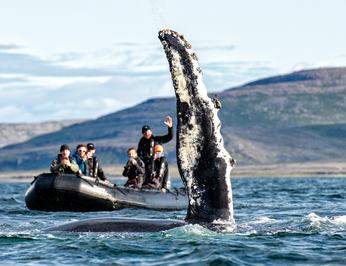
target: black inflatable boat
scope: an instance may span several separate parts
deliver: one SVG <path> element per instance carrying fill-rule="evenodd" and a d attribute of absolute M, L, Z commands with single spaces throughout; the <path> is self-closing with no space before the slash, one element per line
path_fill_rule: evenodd
<path fill-rule="evenodd" d="M 184 189 L 173 189 L 164 193 L 157 190 L 143 189 L 142 190 L 122 187 L 123 186 L 114 186 L 111 182 L 99 181 L 94 178 L 83 176 L 79 176 L 68 174 L 56 175 L 58 174 L 48 174 L 44 173 L 36 177 L 27 191 L 25 195 L 25 201 L 28 208 L 32 210 L 55 211 L 110 211 L 130 207 L 136 207 L 160 210 L 178 210 L 187 208 L 188 199 Z"/>

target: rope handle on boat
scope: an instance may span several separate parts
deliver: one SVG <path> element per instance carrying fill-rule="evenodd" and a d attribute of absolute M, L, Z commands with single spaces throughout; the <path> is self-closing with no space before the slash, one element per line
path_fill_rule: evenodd
<path fill-rule="evenodd" d="M 174 189 L 175 193 L 171 192 L 174 194 L 175 194 L 176 198 L 177 199 L 178 199 L 179 193 L 179 192 L 178 188 L 174 187 Z"/>
<path fill-rule="evenodd" d="M 83 176 L 78 173 L 75 175 L 78 177 L 88 184 L 92 187 L 93 187 L 93 184 L 91 183 L 87 180 L 81 177 Z"/>
<path fill-rule="evenodd" d="M 127 195 L 129 193 L 124 192 L 124 190 L 119 187 L 116 187 L 118 191 L 124 195 Z"/>
<path fill-rule="evenodd" d="M 38 176 L 34 176 L 34 178 L 32 182 L 29 184 L 31 185 L 37 180 Z"/>

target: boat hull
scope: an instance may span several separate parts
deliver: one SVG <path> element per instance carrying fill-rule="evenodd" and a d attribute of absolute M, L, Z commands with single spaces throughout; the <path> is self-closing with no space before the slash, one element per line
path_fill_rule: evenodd
<path fill-rule="evenodd" d="M 187 208 L 187 195 L 183 189 L 175 189 L 169 192 L 163 193 L 157 190 L 141 190 L 115 186 L 108 182 L 98 181 L 94 178 L 88 177 L 81 177 L 71 174 L 58 175 L 49 173 L 37 176 L 25 194 L 25 201 L 28 208 L 32 210 L 53 211 L 79 211 L 83 212 L 90 211 L 111 211 L 124 208 L 135 207 L 160 210 L 178 210 Z"/>

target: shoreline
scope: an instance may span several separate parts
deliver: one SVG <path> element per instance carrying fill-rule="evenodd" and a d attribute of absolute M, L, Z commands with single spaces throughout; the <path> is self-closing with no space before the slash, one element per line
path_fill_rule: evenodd
<path fill-rule="evenodd" d="M 324 177 L 335 177 L 346 178 L 346 163 L 342 162 L 314 162 L 312 163 L 299 163 L 281 164 L 259 165 L 254 165 L 236 166 L 232 171 L 231 178 L 251 178 L 255 177 L 270 178 L 296 178 L 317 177 L 315 178 Z M 11 171 L 0 172 L 0 182 L 3 183 L 7 182 L 10 183 L 30 183 L 33 179 L 33 177 L 45 172 L 49 172 L 49 168 L 45 169 Z M 124 166 L 117 165 L 115 166 L 105 166 L 104 169 L 106 175 L 111 181 L 125 179 L 121 174 Z M 177 167 L 170 166 L 170 175 L 173 180 L 179 178 L 179 173 Z"/>

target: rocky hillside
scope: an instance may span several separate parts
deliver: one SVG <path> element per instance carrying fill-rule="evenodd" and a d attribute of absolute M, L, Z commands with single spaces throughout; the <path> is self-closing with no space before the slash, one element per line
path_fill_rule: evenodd
<path fill-rule="evenodd" d="M 345 139 L 346 135 L 346 68 L 332 68 L 302 71 L 286 75 L 269 78 L 250 83 L 244 86 L 228 90 L 221 94 L 225 108 L 221 114 L 228 146 L 245 162 L 250 163 L 262 163 L 299 162 L 325 160 L 342 160 L 346 158 L 344 151 L 346 147 Z"/>
<path fill-rule="evenodd" d="M 220 113 L 223 134 L 227 148 L 240 164 L 261 164 L 295 162 L 330 161 L 346 160 L 346 141 L 346 68 L 328 68 L 302 71 L 260 80 L 238 87 L 223 91 L 218 96 L 222 102 Z M 136 146 L 141 135 L 140 131 L 142 124 L 151 124 L 155 134 L 165 134 L 166 130 L 163 120 L 166 113 L 175 117 L 175 98 L 162 98 L 147 101 L 131 108 L 92 120 L 69 126 L 59 131 L 35 137 L 23 143 L 8 146 L 1 149 L 0 156 L 0 169 L 30 169 L 46 167 L 55 156 L 61 143 L 67 143 L 73 146 L 79 143 L 92 141 L 96 143 L 99 156 L 105 164 L 125 163 L 126 157 L 126 149 L 131 146 Z M 173 140 L 166 148 L 171 163 L 175 160 L 175 144 Z"/>
<path fill-rule="evenodd" d="M 0 123 L 0 148 L 12 144 L 26 141 L 39 135 L 41 135 L 53 132 L 60 130 L 65 127 L 81 121 L 79 120 L 64 120 L 62 121 L 53 121 L 38 123 Z"/>

